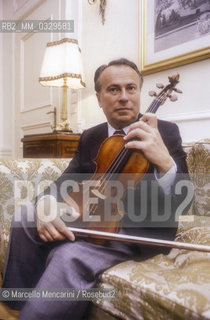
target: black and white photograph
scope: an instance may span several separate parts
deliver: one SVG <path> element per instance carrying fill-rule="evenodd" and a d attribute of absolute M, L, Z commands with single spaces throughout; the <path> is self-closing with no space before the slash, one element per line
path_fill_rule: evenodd
<path fill-rule="evenodd" d="M 165 50 L 166 49 L 191 40 L 210 34 L 210 0 L 157 0 L 155 2 L 155 51 Z"/>
<path fill-rule="evenodd" d="M 210 31 L 210 0 L 149 0 L 141 0 L 141 45 L 140 49 L 141 61 L 141 67 L 144 73 L 150 73 L 161 70 L 161 68 L 167 69 L 168 67 L 182 65 L 187 63 L 204 59 L 209 55 Z"/>

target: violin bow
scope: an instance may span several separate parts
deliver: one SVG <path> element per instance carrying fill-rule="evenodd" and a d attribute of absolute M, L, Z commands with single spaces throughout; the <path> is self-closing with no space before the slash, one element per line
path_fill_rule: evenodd
<path fill-rule="evenodd" d="M 76 236 L 81 237 L 83 237 L 91 239 L 99 239 L 117 241 L 137 244 L 141 244 L 155 246 L 168 247 L 172 248 L 189 250 L 194 251 L 206 252 L 210 252 L 210 246 L 197 244 L 187 243 L 176 241 L 158 239 L 141 237 L 116 233 L 98 231 L 94 230 L 84 229 L 72 227 L 68 227 L 69 230 L 73 232 Z"/>
<path fill-rule="evenodd" d="M 148 238 L 122 234 L 86 229 L 72 227 L 67 228 L 77 236 L 92 239 L 97 239 L 117 241 L 131 243 L 165 247 L 181 249 L 204 252 L 210 252 L 210 246 L 197 244 L 187 243 L 176 241 L 164 240 L 160 239 Z M 155 96 L 156 98 L 151 105 L 147 111 L 148 112 L 155 112 L 160 105 L 164 104 L 164 103 L 169 96 L 171 101 L 177 101 L 177 95 L 171 95 L 171 92 L 174 91 L 178 93 L 183 93 L 180 89 L 175 88 L 179 81 L 179 73 L 170 77 L 168 76 L 170 84 L 164 87 L 162 84 L 158 83 L 156 88 L 162 89 L 158 95 L 155 91 L 150 91 L 149 94 L 151 96 Z"/>

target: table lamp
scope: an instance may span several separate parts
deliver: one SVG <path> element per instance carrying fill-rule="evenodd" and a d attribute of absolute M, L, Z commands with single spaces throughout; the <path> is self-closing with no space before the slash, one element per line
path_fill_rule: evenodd
<path fill-rule="evenodd" d="M 40 84 L 44 86 L 63 87 L 63 97 L 61 113 L 60 119 L 63 121 L 56 126 L 55 131 L 72 132 L 68 118 L 67 105 L 67 92 L 68 88 L 77 90 L 85 87 L 85 83 L 83 79 L 83 72 L 81 55 L 81 51 L 78 45 L 78 41 L 75 39 L 65 38 L 59 41 L 51 42 L 47 43 L 41 69 L 39 80 Z"/>

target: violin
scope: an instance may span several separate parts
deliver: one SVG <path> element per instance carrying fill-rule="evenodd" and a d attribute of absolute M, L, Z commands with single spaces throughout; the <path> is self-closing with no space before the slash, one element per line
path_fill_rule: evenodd
<path fill-rule="evenodd" d="M 76 211 L 80 213 L 80 217 L 79 220 L 86 229 L 101 232 L 118 233 L 124 213 L 119 203 L 112 203 L 110 207 L 111 214 L 112 219 L 107 219 L 107 211 L 106 202 L 110 197 L 114 197 L 116 191 L 112 184 L 109 185 L 110 181 L 116 181 L 123 186 L 123 190 L 127 190 L 127 185 L 128 179 L 133 181 L 135 187 L 148 171 L 150 167 L 150 163 L 145 157 L 143 153 L 139 150 L 125 148 L 124 135 L 120 134 L 116 134 L 104 140 L 99 150 L 95 160 L 96 166 L 96 170 L 91 179 L 84 183 L 80 184 L 82 192 L 70 192 L 69 197 L 66 201 L 71 207 L 75 207 Z M 162 84 L 157 84 L 157 88 L 162 89 L 157 95 L 153 90 L 149 92 L 150 96 L 156 96 L 147 110 L 147 112 L 155 113 L 161 105 L 163 105 L 168 97 L 173 101 L 177 101 L 177 96 L 170 94 L 174 91 L 181 93 L 183 92 L 175 87 L 179 82 L 179 74 L 177 74 L 167 78 L 169 78 L 169 84 L 164 87 Z M 84 203 L 84 193 L 90 194 L 98 200 L 93 203 Z M 101 239 L 98 238 L 90 241 L 100 244 L 104 244 L 105 239 Z M 89 221 L 84 225 L 84 218 L 88 213 Z M 101 223 L 96 223 L 99 219 Z"/>

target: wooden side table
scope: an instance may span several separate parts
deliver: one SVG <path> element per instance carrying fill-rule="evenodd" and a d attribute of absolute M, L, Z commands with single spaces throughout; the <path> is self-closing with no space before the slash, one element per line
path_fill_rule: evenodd
<path fill-rule="evenodd" d="M 26 158 L 69 158 L 73 157 L 78 145 L 80 137 L 80 134 L 66 133 L 51 133 L 47 134 L 42 134 L 28 135 L 24 136 L 21 140 L 23 143 L 23 157 Z"/>

